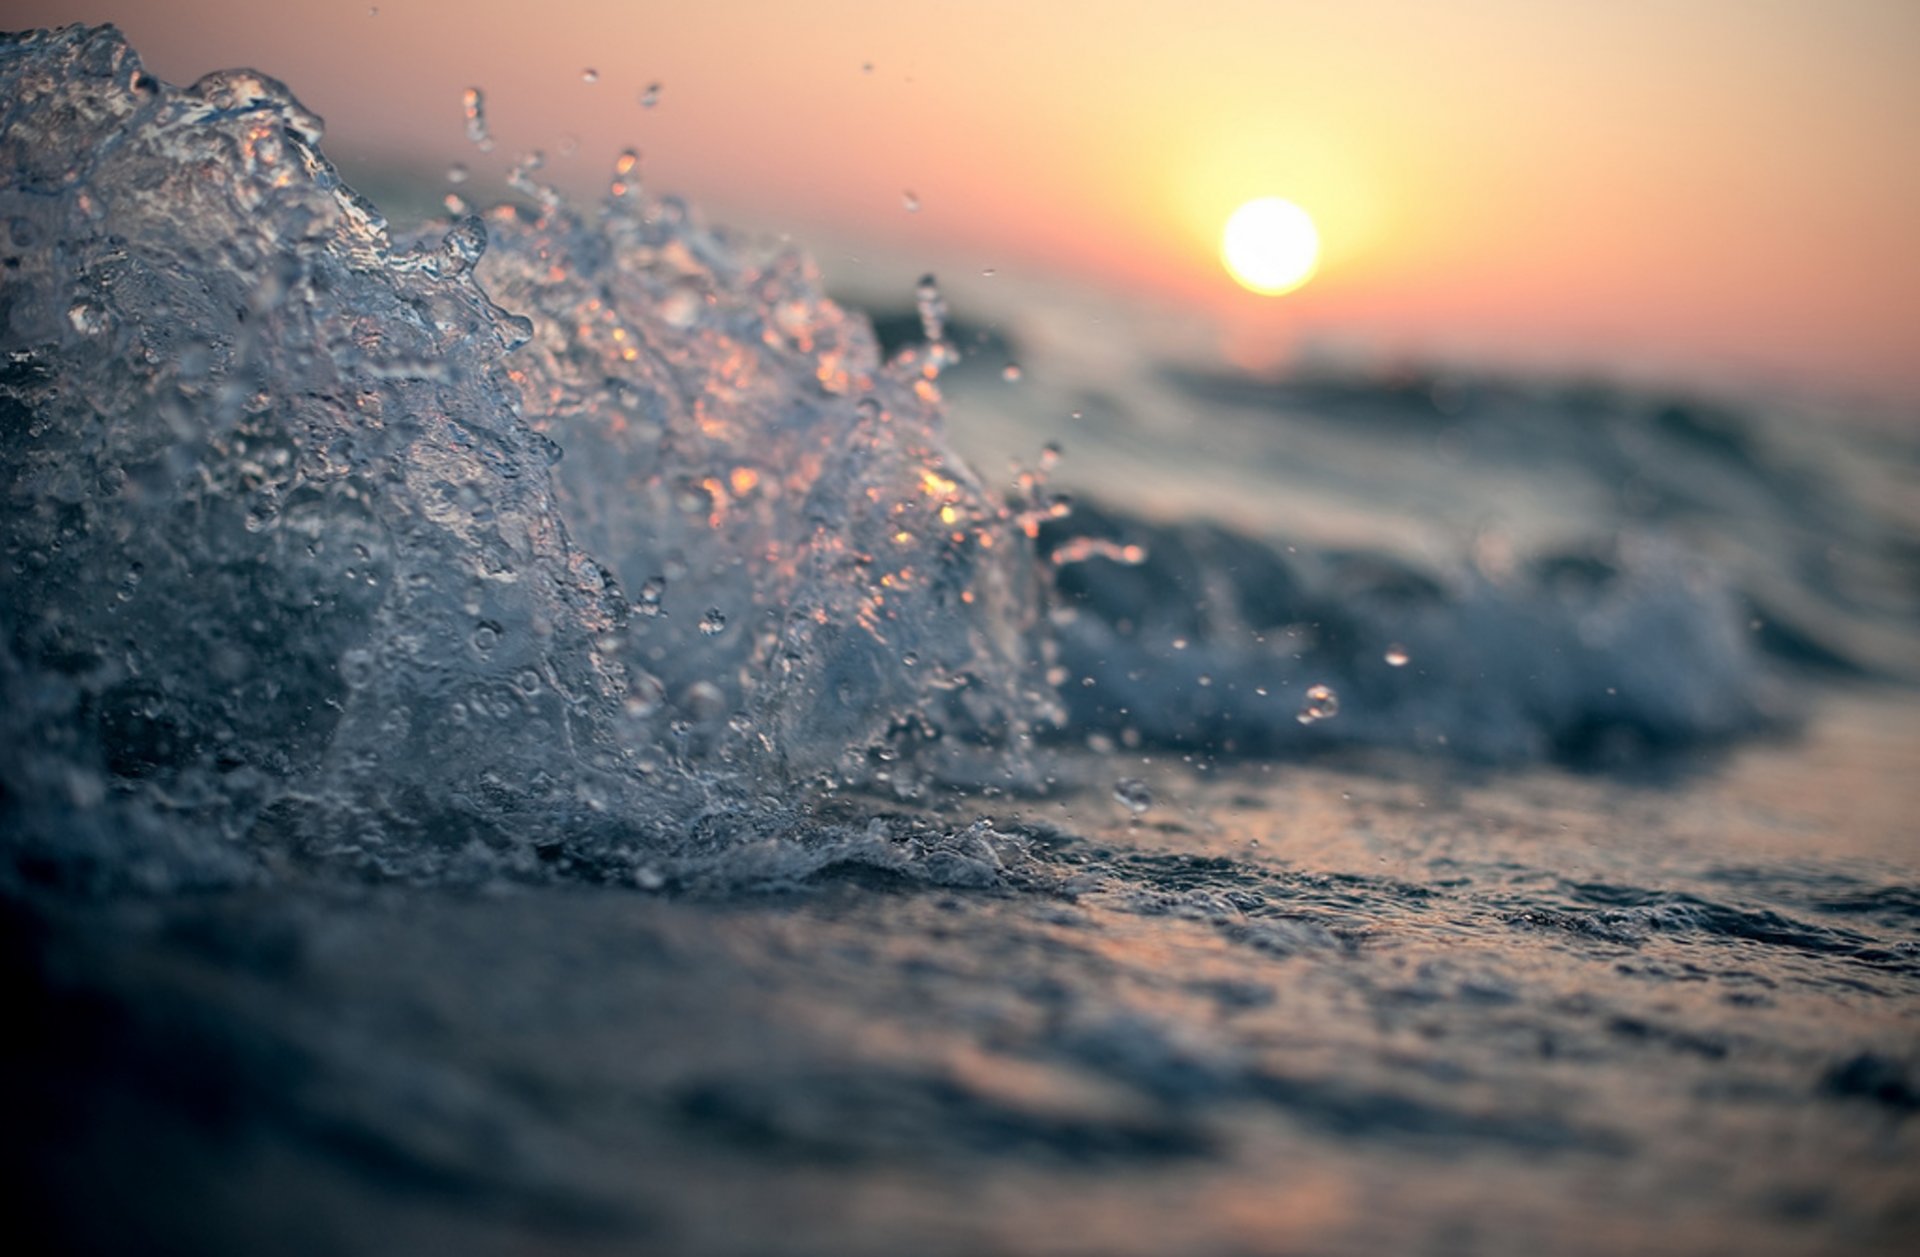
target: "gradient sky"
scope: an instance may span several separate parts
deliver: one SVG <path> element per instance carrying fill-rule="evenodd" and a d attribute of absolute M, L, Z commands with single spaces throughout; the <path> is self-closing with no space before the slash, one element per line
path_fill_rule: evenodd
<path fill-rule="evenodd" d="M 453 159 L 499 171 L 525 148 L 544 147 L 559 183 L 597 186 L 619 147 L 638 144 L 649 187 L 683 192 L 722 219 L 836 240 L 856 238 L 1029 273 L 1057 272 L 1214 317 L 1240 333 L 1317 336 L 1378 351 L 1775 380 L 1920 402 L 1920 3 L 1915 0 L 1357 0 L 1353 2 L 856 0 L 809 3 L 436 0 L 15 0 L 0 19 L 12 26 L 114 20 L 162 77 L 182 83 L 211 68 L 246 63 L 283 79 L 328 121 L 328 148 L 345 166 L 414 163 L 436 175 Z M 1291 197 L 1315 215 L 1326 245 L 1319 277 L 1277 301 L 1238 291 L 1216 261 L 1217 231 L 1235 205 L 1261 194 Z M 471 83 L 486 88 L 499 151 L 483 157 L 463 142 L 458 94 Z M 637 93 L 651 80 L 664 85 L 657 109 L 642 110 Z"/>

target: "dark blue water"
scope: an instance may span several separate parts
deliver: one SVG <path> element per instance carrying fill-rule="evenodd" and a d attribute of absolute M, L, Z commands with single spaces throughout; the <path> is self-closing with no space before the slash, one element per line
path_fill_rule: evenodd
<path fill-rule="evenodd" d="M 1441 372 L 1256 377 L 1196 363 L 1124 324 L 1093 352 L 1029 353 L 1016 390 L 930 282 L 881 338 L 795 250 L 736 237 L 616 171 L 602 203 L 575 208 L 519 170 L 523 204 L 397 232 L 327 164 L 318 121 L 268 77 L 229 71 L 182 90 L 151 79 L 113 31 L 73 29 L 0 43 L 0 737 L 0 966 L 18 1015 L 6 1049 L 7 1173 L 32 1234 L 76 1251 L 1294 1252 L 1893 1251 L 1920 1220 L 1913 1113 L 1920 1108 L 1920 876 L 1911 835 L 1920 564 L 1908 497 L 1920 460 L 1911 429 L 1833 411 Z M 1005 476 L 972 468 L 1011 432 L 1032 445 Z"/>

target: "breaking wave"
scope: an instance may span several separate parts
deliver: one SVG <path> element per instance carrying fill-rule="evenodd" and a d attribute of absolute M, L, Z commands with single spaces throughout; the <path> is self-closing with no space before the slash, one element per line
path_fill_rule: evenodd
<path fill-rule="evenodd" d="M 112 28 L 69 28 L 0 42 L 0 207 L 7 278 L 0 313 L 0 728 L 13 751 L 0 768 L 19 876 L 174 887 L 314 862 L 405 876 L 562 870 L 652 884 L 726 858 L 742 868 L 797 871 L 844 858 L 1001 877 L 1019 844 L 980 826 L 957 834 L 818 820 L 807 801 L 831 790 L 1045 789 L 1048 738 L 1263 754 L 1343 741 L 1415 745 L 1506 761 L 1572 754 L 1615 727 L 1664 743 L 1739 734 L 1763 716 L 1756 660 L 1727 591 L 1657 546 L 1608 566 L 1442 588 L 1394 569 L 1321 559 L 1317 585 L 1261 544 L 1220 529 L 1158 527 L 1064 504 L 1047 486 L 1044 457 L 1004 492 L 987 487 L 950 449 L 942 427 L 941 371 L 954 359 L 937 287 L 922 285 L 920 341 L 883 360 L 868 320 L 831 302 L 806 256 L 711 228 L 679 201 L 644 194 L 624 157 L 602 202 L 581 209 L 517 172 L 532 201 L 397 234 L 321 155 L 321 124 L 279 82 L 250 71 L 218 72 L 182 89 L 157 81 Z"/>

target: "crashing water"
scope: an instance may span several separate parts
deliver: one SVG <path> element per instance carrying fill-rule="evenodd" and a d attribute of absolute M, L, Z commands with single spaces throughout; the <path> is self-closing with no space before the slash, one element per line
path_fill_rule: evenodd
<path fill-rule="evenodd" d="M 1388 545 L 1285 544 L 1137 501 L 1116 476 L 1071 508 L 1046 446 L 999 488 L 968 468 L 943 426 L 986 367 L 994 397 L 1046 398 L 1047 354 L 979 354 L 930 275 L 889 350 L 797 251 L 734 236 L 642 188 L 628 152 L 595 207 L 570 206 L 525 159 L 510 178 L 525 202 L 396 232 L 320 154 L 320 124 L 278 82 L 245 70 L 163 85 L 108 27 L 0 39 L 0 974 L 24 1026 L 0 1075 L 0 1174 L 37 1202 L 27 1217 L 69 1250 L 854 1252 L 1896 1251 L 1920 1210 L 1911 1170 L 1920 1136 L 1920 881 L 1910 843 L 1913 553 L 1901 516 L 1689 413 L 1490 399 L 1457 415 L 1449 440 L 1498 449 L 1571 515 L 1598 501 L 1596 542 L 1528 553 L 1491 530 L 1463 553 L 1420 562 Z M 1170 373 L 1108 408 L 1167 409 L 1174 435 L 1113 428 L 1222 513 L 1282 497 L 1283 467 L 1195 468 L 1184 406 L 1214 406 L 1211 439 L 1274 449 L 1273 414 L 1296 404 L 1342 432 L 1302 474 L 1364 481 L 1410 447 L 1418 476 L 1365 502 L 1448 492 L 1395 395 Z M 1626 527 L 1608 495 L 1630 483 L 1658 527 Z M 1668 768 L 1681 784 L 1561 769 Z M 474 143 L 491 144 L 479 91 L 463 101 Z M 1875 461 L 1920 468 L 1910 443 L 1888 440 Z"/>
<path fill-rule="evenodd" d="M 917 292 L 922 341 L 882 362 L 870 324 L 827 299 L 807 257 L 710 228 L 678 200 L 644 195 L 627 155 L 597 208 L 571 209 L 522 162 L 511 178 L 539 208 L 507 206 L 396 236 L 319 153 L 320 123 L 278 82 L 250 71 L 217 72 L 182 90 L 154 80 L 113 32 L 72 29 L 12 43 L 5 67 L 8 272 L 4 585 L 12 803 L 69 832 L 68 808 L 200 851 L 167 878 L 285 853 L 414 876 L 530 869 L 558 841 L 569 864 L 604 877 L 774 839 L 829 843 L 794 814 L 800 790 L 879 786 L 910 798 L 928 781 L 1028 790 L 1046 785 L 1034 741 L 1056 735 L 1251 754 L 1352 741 L 1439 746 L 1470 757 L 1523 762 L 1567 751 L 1610 729 L 1669 743 L 1743 733 L 1764 715 L 1755 658 L 1724 588 L 1654 545 L 1617 580 L 1565 589 L 1466 577 L 1453 591 L 1365 579 L 1315 593 L 1270 548 L 1222 530 L 1164 530 L 1124 546 L 1103 534 L 1146 529 L 1053 500 L 1039 471 L 1005 495 L 987 489 L 946 442 L 939 377 L 957 357 L 933 276 Z M 1410 642 L 1422 683 L 1388 676 L 1379 661 L 1388 642 Z M 482 93 L 464 102 L 475 142 L 487 139 Z"/>
<path fill-rule="evenodd" d="M 512 865 L 555 834 L 597 871 L 765 836 L 791 823 L 777 783 L 868 784 L 918 774 L 965 773 L 1023 783 L 1034 728 L 1058 718 L 1045 673 L 1038 570 L 1013 506 L 988 494 L 944 443 L 933 358 L 880 363 L 869 327 L 827 301 L 805 257 L 736 240 L 624 182 L 595 211 L 499 209 L 399 239 L 319 154 L 320 124 L 277 82 L 252 72 L 215 73 L 182 90 L 155 81 L 114 33 L 72 30 L 15 42 L 5 64 L 8 265 L 5 583 L 9 708 L 24 750 L 8 795 L 199 825 L 227 851 L 268 847 L 422 873 L 464 851 Z"/>

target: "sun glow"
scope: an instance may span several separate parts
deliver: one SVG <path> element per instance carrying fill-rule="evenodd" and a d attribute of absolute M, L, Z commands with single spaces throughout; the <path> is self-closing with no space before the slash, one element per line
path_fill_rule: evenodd
<path fill-rule="evenodd" d="M 1260 295 L 1277 296 L 1297 289 L 1313 277 L 1320 251 L 1319 235 L 1309 215 L 1297 205 L 1279 198 L 1267 197 L 1246 202 L 1228 218 L 1222 233 L 1221 256 L 1226 269 L 1240 285 Z"/>

